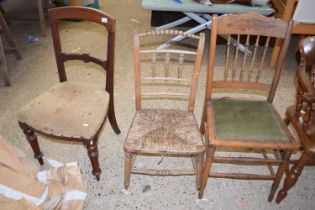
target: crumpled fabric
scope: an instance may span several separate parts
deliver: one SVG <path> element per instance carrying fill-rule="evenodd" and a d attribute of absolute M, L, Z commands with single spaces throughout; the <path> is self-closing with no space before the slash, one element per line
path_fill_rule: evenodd
<path fill-rule="evenodd" d="M 85 186 L 81 177 L 80 171 L 78 163 L 75 162 L 63 164 L 52 160 L 47 160 L 54 166 L 49 169 L 44 171 L 39 171 L 39 168 L 34 159 L 27 158 L 23 152 L 10 144 L 5 138 L 0 135 L 0 210 L 17 210 L 21 209 L 25 210 L 37 210 L 41 209 L 48 210 L 72 210 L 83 209 L 86 196 Z"/>

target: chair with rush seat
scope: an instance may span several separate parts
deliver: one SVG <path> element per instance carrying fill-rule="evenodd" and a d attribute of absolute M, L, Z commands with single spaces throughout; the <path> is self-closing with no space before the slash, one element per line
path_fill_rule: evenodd
<path fill-rule="evenodd" d="M 120 131 L 116 121 L 114 107 L 113 81 L 114 77 L 114 51 L 115 29 L 115 18 L 99 10 L 82 7 L 63 7 L 49 10 L 49 16 L 60 83 L 53 87 L 24 106 L 20 111 L 18 115 L 19 124 L 31 146 L 38 161 L 43 165 L 43 154 L 40 150 L 36 134 L 34 133 L 39 133 L 54 138 L 69 141 L 73 141 L 82 142 L 86 148 L 93 167 L 93 174 L 98 181 L 100 178 L 101 170 L 99 166 L 97 142 L 99 134 L 107 116 L 114 131 L 119 135 Z M 83 54 L 65 53 L 62 51 L 58 24 L 63 19 L 75 19 L 84 20 L 97 23 L 103 26 L 106 30 L 108 34 L 107 47 L 104 43 L 104 49 L 107 49 L 107 58 L 103 60 L 93 57 L 88 54 Z M 101 66 L 106 73 L 106 88 L 94 84 L 88 83 L 67 81 L 67 78 L 64 63 L 69 60 L 80 60 L 84 62 L 92 62 Z"/>
<path fill-rule="evenodd" d="M 194 114 L 195 100 L 197 88 L 197 82 L 199 75 L 205 41 L 204 34 L 198 36 L 177 31 L 171 30 L 159 31 L 143 33 L 135 33 L 134 40 L 135 85 L 136 112 L 124 144 L 125 158 L 125 174 L 124 181 L 125 189 L 128 189 L 130 181 L 130 174 L 140 174 L 162 176 L 196 175 L 196 179 L 197 187 L 199 187 L 201 171 L 204 161 L 204 152 L 205 148 L 202 139 Z M 194 169 L 190 170 L 181 168 L 169 170 L 159 169 L 152 167 L 133 167 L 136 155 L 147 156 L 161 156 L 162 160 L 166 156 L 184 157 L 192 158 Z M 165 40 L 172 36 L 186 35 L 191 42 L 196 42 L 197 47 L 190 43 L 180 43 L 180 46 L 172 46 L 172 49 L 156 49 L 158 40 Z M 161 100 L 170 100 L 166 107 L 162 107 Z"/>
<path fill-rule="evenodd" d="M 296 142 L 272 103 L 281 73 L 281 68 L 288 46 L 292 24 L 279 19 L 270 18 L 254 13 L 245 13 L 243 14 L 235 14 L 218 17 L 214 15 L 210 41 L 207 83 L 204 110 L 201 125 L 201 132 L 205 133 L 206 149 L 206 162 L 203 170 L 202 181 L 199 193 L 199 199 L 203 196 L 208 177 L 240 179 L 274 180 L 268 200 L 272 200 L 288 162 L 291 152 L 296 149 Z M 273 36 L 284 39 L 281 55 L 277 63 L 276 71 L 265 70 L 270 40 Z M 216 52 L 223 49 L 217 43 L 217 36 L 225 36 L 227 41 L 225 59 L 216 57 Z M 231 164 L 239 165 L 233 174 L 226 170 L 215 171 L 212 164 L 223 164 L 231 170 Z M 247 171 L 256 165 L 260 169 L 258 173 L 251 173 Z M 259 166 L 267 165 L 269 170 L 264 174 Z M 277 172 L 274 171 L 273 165 L 279 165 Z M 240 52 L 241 43 L 244 47 L 244 53 Z"/>

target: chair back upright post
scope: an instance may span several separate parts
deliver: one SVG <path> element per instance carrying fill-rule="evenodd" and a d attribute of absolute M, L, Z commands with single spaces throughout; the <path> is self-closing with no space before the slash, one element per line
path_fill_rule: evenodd
<path fill-rule="evenodd" d="M 201 64 L 203 51 L 205 42 L 205 38 L 203 33 L 198 36 L 191 34 L 187 34 L 183 32 L 174 30 L 167 30 L 165 31 L 158 31 L 142 33 L 135 32 L 134 39 L 134 52 L 135 86 L 135 103 L 137 112 L 142 108 L 142 103 L 143 98 L 160 99 L 169 99 L 171 98 L 175 100 L 188 100 L 188 111 L 193 113 L 194 109 L 197 87 Z M 194 39 L 198 41 L 198 45 L 195 51 L 182 49 L 141 49 L 141 39 L 150 36 L 157 36 L 159 35 L 184 35 L 190 39 Z M 152 81 L 151 85 L 156 84 L 166 86 L 171 84 L 175 85 L 179 85 L 182 83 L 186 83 L 189 89 L 186 93 L 169 91 L 159 92 L 155 90 L 151 92 L 147 93 L 144 92 L 142 83 L 146 81 Z M 195 56 L 194 61 L 191 78 L 184 78 L 185 72 L 183 72 L 185 59 L 190 56 Z M 151 76 L 142 76 L 143 71 L 146 70 L 141 60 L 141 56 L 147 54 L 151 54 Z M 159 73 L 161 64 L 164 68 L 164 74 Z M 177 66 L 175 70 L 170 66 L 176 61 Z M 163 64 L 160 63 L 162 59 Z"/>

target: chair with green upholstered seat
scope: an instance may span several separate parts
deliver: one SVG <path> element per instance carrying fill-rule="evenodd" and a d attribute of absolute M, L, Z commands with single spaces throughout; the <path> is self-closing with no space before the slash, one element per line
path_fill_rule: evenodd
<path fill-rule="evenodd" d="M 218 17 L 214 15 L 210 41 L 207 83 L 204 110 L 201 125 L 201 132 L 205 134 L 207 160 L 203 172 L 199 195 L 200 199 L 203 195 L 208 177 L 257 180 L 274 180 L 268 200 L 271 201 L 287 166 L 291 152 L 296 149 L 296 142 L 272 103 L 281 73 L 284 58 L 287 50 L 292 24 L 279 19 L 265 17 L 253 13 L 222 16 Z M 267 58 L 271 37 L 284 39 L 281 55 L 278 61 L 276 71 L 266 69 Z M 217 45 L 217 39 L 218 35 L 226 37 L 226 55 L 224 59 L 215 56 L 217 51 L 223 51 L 222 46 Z M 241 165 L 233 172 L 223 170 L 226 166 L 217 171 L 211 165 L 220 163 L 228 165 L 233 164 Z M 268 173 L 262 170 L 266 164 Z M 273 166 L 279 166 L 276 172 Z M 255 166 L 256 170 L 251 170 Z"/>

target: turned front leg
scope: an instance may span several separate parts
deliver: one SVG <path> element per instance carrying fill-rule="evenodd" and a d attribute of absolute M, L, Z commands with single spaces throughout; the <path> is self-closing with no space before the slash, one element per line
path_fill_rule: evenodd
<path fill-rule="evenodd" d="M 306 161 L 309 159 L 310 155 L 309 153 L 304 151 L 297 163 L 293 166 L 286 178 L 284 182 L 283 187 L 279 192 L 276 199 L 276 203 L 280 203 L 287 195 L 287 193 L 296 183 L 298 179 L 298 178 L 301 174 L 305 165 Z"/>
<path fill-rule="evenodd" d="M 19 125 L 26 137 L 34 153 L 34 158 L 35 158 L 39 161 L 40 165 L 42 165 L 44 164 L 43 159 L 43 154 L 40 150 L 36 133 L 28 126 L 26 124 L 22 123 L 19 122 Z"/>
<path fill-rule="evenodd" d="M 98 150 L 96 140 L 91 140 L 86 144 L 85 145 L 87 149 L 88 155 L 90 159 L 92 166 L 92 172 L 94 176 L 95 176 L 97 181 L 101 180 L 100 179 L 101 170 L 99 166 L 98 155 Z"/>

